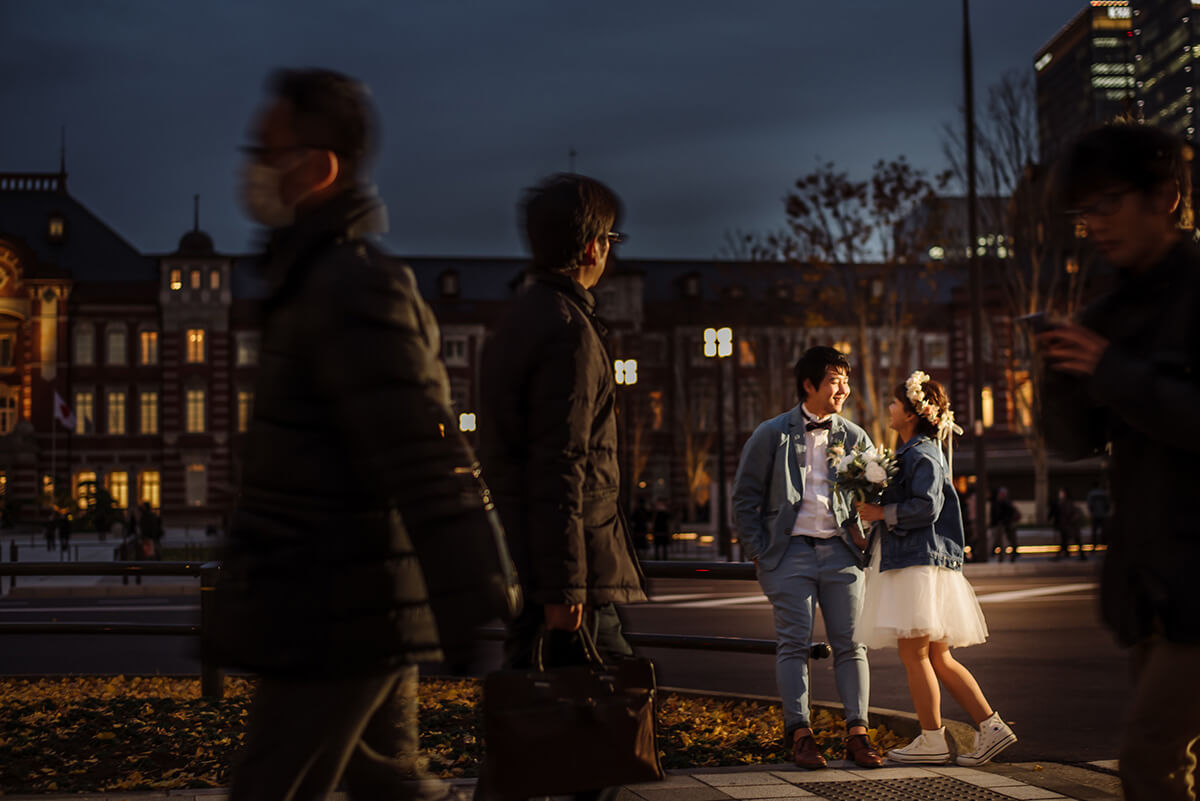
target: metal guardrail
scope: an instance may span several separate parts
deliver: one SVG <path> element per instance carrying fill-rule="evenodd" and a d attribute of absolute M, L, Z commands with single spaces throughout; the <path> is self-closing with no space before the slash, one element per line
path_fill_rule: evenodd
<path fill-rule="evenodd" d="M 211 593 L 220 570 L 220 562 L 75 562 L 0 562 L 0 576 L 138 576 L 197 577 L 201 579 L 200 624 L 138 624 L 103 622 L 0 622 L 0 634 L 56 634 L 85 635 L 100 634 L 198 636 L 211 618 Z M 736 653 L 775 654 L 775 640 L 732 637 L 625 632 L 626 639 L 633 645 L 649 647 L 720 651 Z M 750 581 L 757 579 L 753 563 L 642 561 L 643 571 L 648 578 L 739 580 Z M 201 663 L 201 690 L 205 697 L 222 698 L 224 690 L 224 674 L 219 667 Z M 489 628 L 480 632 L 486 640 L 503 639 L 505 631 L 499 628 Z M 818 646 L 814 646 L 813 658 L 823 658 Z"/>

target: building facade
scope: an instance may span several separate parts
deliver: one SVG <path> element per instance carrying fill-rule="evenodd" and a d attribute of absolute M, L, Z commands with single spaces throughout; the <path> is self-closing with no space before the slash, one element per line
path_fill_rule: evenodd
<path fill-rule="evenodd" d="M 1039 152 L 1043 163 L 1051 163 L 1061 155 L 1064 148 L 1089 129 L 1123 115 L 1133 115 L 1135 111 L 1135 56 L 1131 9 L 1128 0 L 1092 0 L 1033 57 L 1036 80 Z"/>
<path fill-rule="evenodd" d="M 1176 134 L 1191 142 L 1195 139 L 1196 123 L 1194 90 L 1196 85 L 1194 70 L 1197 64 L 1197 48 L 1200 44 L 1200 17 L 1192 0 L 1132 0 L 1133 39 L 1135 47 L 1135 72 L 1139 120 Z"/>
<path fill-rule="evenodd" d="M 168 526 L 219 524 L 230 509 L 238 472 L 238 447 L 250 419 L 259 339 L 255 310 L 263 293 L 252 258 L 223 253 L 194 225 L 172 253 L 141 254 L 67 191 L 65 172 L 0 176 L 0 486 L 17 518 L 35 519 L 55 496 L 59 505 L 80 504 L 91 482 L 108 490 L 119 507 L 144 501 L 161 510 Z M 830 343 L 848 354 L 855 368 L 849 415 L 870 428 L 881 417 L 894 387 L 918 366 L 949 386 L 962 418 L 968 417 L 968 332 L 962 263 L 949 259 L 918 264 L 815 267 L 775 262 L 640 260 L 616 258 L 596 291 L 599 314 L 610 327 L 609 347 L 618 373 L 622 464 L 627 496 L 666 501 L 700 529 L 713 524 L 709 510 L 723 458 L 728 485 L 745 441 L 759 423 L 792 407 L 797 402 L 792 366 L 807 346 Z M 452 398 L 464 435 L 474 439 L 482 347 L 518 287 L 525 264 L 520 258 L 406 258 L 439 321 Z M 995 448 L 1020 448 L 1004 374 L 1007 316 L 989 311 L 987 351 L 996 400 L 980 410 Z M 857 318 L 824 291 L 841 278 L 834 270 L 855 270 L 867 317 Z M 725 328 L 731 333 L 729 358 L 705 357 L 706 330 Z M 55 417 L 56 395 L 75 414 L 72 429 Z M 998 258 L 1000 233 L 980 247 Z"/>

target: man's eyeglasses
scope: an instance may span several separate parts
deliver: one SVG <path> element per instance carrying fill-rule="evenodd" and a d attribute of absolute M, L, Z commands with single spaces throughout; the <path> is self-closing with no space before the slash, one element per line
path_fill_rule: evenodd
<path fill-rule="evenodd" d="M 610 246 L 612 245 L 621 244 L 627 241 L 627 235 L 616 231 L 609 231 L 605 236 Z"/>
<path fill-rule="evenodd" d="M 1125 196 L 1134 190 L 1131 186 L 1121 189 L 1105 192 L 1098 195 L 1091 202 L 1082 204 L 1075 208 L 1068 210 L 1069 215 L 1080 218 L 1111 215 L 1119 209 Z"/>

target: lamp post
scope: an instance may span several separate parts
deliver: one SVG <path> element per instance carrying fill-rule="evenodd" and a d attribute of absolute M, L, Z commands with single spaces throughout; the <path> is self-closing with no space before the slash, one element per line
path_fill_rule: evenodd
<path fill-rule="evenodd" d="M 619 461 L 622 465 L 621 474 L 621 493 L 626 508 L 631 508 L 632 504 L 631 492 L 632 484 L 629 467 L 630 463 L 627 453 L 628 437 L 625 405 L 623 401 L 623 392 L 617 392 L 619 435 Z M 630 387 L 636 384 L 638 379 L 637 368 L 638 364 L 636 359 L 616 359 L 614 363 L 614 375 L 616 384 L 622 387 Z"/>
<path fill-rule="evenodd" d="M 717 329 L 707 328 L 704 332 L 704 357 L 716 360 L 717 378 L 716 387 L 718 484 L 714 507 L 717 524 L 719 554 L 728 561 L 732 555 L 731 535 L 727 519 L 725 498 L 726 484 L 724 411 L 723 360 L 732 355 L 732 331 L 728 326 Z"/>

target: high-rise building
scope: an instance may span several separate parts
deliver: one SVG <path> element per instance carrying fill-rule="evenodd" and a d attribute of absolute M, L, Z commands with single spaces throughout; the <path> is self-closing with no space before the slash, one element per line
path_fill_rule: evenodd
<path fill-rule="evenodd" d="M 1139 118 L 1146 123 L 1179 135 L 1190 141 L 1194 139 L 1196 124 L 1194 109 L 1194 70 L 1196 48 L 1200 47 L 1200 6 L 1197 0 L 1134 0 L 1131 4 L 1135 52 L 1135 72 Z"/>
<path fill-rule="evenodd" d="M 1059 156 L 1067 145 L 1087 130 L 1133 111 L 1135 71 L 1131 9 L 1128 0 L 1092 0 L 1037 53 L 1034 60 L 1036 76 L 1039 145 L 1042 163 L 1049 163 Z"/>

